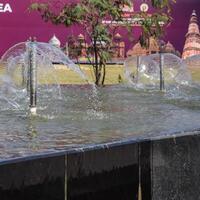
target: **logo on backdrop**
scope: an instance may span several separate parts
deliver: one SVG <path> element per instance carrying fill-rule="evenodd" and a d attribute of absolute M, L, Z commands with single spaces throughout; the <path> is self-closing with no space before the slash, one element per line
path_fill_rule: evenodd
<path fill-rule="evenodd" d="M 0 1 L 0 14 L 3 13 L 12 13 L 13 11 L 11 5 L 8 3 L 1 3 Z"/>

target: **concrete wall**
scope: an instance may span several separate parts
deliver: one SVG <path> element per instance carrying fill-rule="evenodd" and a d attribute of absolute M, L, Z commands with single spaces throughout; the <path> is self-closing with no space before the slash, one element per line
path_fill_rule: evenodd
<path fill-rule="evenodd" d="M 30 158 L 16 162 L 0 163 L 0 200 L 82 200 L 109 200 L 113 199 L 118 200 L 140 200 L 138 190 L 140 184 L 141 190 L 142 200 L 196 200 L 200 199 L 200 144 L 200 139 L 199 135 L 189 135 L 183 137 L 163 139 L 150 141 L 123 143 L 115 145 L 96 147 L 82 151 L 66 152 L 56 156 L 49 155 L 48 157 L 44 156 L 36 159 Z"/>
<path fill-rule="evenodd" d="M 153 200 L 196 200 L 200 199 L 200 135 L 191 135 L 184 137 L 167 139 L 165 140 L 154 141 L 152 144 L 152 194 Z"/>

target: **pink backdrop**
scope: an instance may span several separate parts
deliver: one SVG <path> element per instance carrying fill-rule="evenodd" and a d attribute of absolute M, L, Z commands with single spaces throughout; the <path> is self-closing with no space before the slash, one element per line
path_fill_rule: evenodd
<path fill-rule="evenodd" d="M 42 41 L 46 42 L 53 36 L 54 32 L 61 41 L 63 46 L 69 34 L 78 35 L 81 31 L 79 27 L 67 28 L 60 26 L 50 25 L 52 24 L 43 22 L 39 14 L 37 13 L 30 13 L 27 9 L 29 5 L 32 0 L 0 0 L 2 4 L 9 3 L 13 11 L 12 13 L 6 13 L 0 12 L 0 55 L 2 55 L 8 48 L 17 43 L 22 41 L 26 41 L 30 36 L 37 36 L 38 41 Z M 189 18 L 191 14 L 193 9 L 196 9 L 197 13 L 200 19 L 200 0 L 177 0 L 177 3 L 174 7 L 174 12 L 173 14 L 174 20 L 170 27 L 167 29 L 167 33 L 165 37 L 165 41 L 170 40 L 178 50 L 182 52 L 183 47 L 184 43 L 184 37 L 187 31 L 188 24 Z M 136 0 L 135 10 L 138 10 L 139 5 L 143 0 Z M 127 48 L 132 45 L 126 39 Z M 121 32 L 123 36 L 127 35 L 122 29 Z"/>

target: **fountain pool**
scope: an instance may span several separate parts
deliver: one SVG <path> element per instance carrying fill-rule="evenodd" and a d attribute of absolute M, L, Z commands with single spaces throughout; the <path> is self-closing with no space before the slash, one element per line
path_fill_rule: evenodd
<path fill-rule="evenodd" d="M 62 150 L 74 148 L 82 148 L 86 145 L 93 145 L 112 142 L 119 140 L 127 140 L 131 138 L 135 139 L 168 136 L 172 135 L 176 132 L 181 132 L 189 130 L 198 129 L 200 120 L 200 99 L 199 95 L 200 91 L 198 87 L 183 87 L 165 94 L 153 91 L 139 91 L 123 86 L 111 86 L 99 89 L 94 97 L 92 86 L 61 86 L 62 95 L 62 99 L 51 102 L 52 109 L 52 113 L 48 112 L 42 107 L 38 107 L 38 117 L 32 117 L 26 115 L 26 108 L 7 110 L 2 110 L 0 114 L 0 130 L 1 134 L 0 139 L 0 160 L 27 156 L 49 152 L 56 152 Z"/>
<path fill-rule="evenodd" d="M 3 200 L 20 199 L 38 200 L 95 199 L 129 199 L 142 197 L 144 199 L 165 199 L 170 195 L 170 199 L 174 199 L 188 195 L 196 200 L 199 193 L 180 189 L 187 180 L 194 179 L 197 168 L 195 164 L 191 168 L 190 164 L 196 159 L 195 163 L 200 163 L 197 156 L 200 152 L 199 147 L 194 154 L 193 148 L 198 146 L 200 142 L 199 138 L 200 106 L 200 92 L 199 85 L 191 83 L 191 78 L 181 66 L 182 60 L 173 57 L 174 68 L 168 64 L 170 55 L 164 59 L 164 70 L 168 66 L 167 71 L 163 72 L 165 80 L 165 92 L 159 90 L 159 68 L 157 55 L 142 59 L 137 69 L 134 58 L 129 59 L 126 64 L 126 74 L 130 84 L 123 84 L 96 88 L 92 85 L 77 86 L 73 85 L 59 85 L 53 71 L 52 58 L 61 60 L 85 79 L 80 69 L 67 59 L 55 48 L 52 54 L 48 51 L 52 48 L 45 44 L 39 43 L 37 56 L 41 59 L 37 63 L 38 76 L 37 83 L 37 116 L 30 115 L 28 111 L 30 99 L 27 73 L 28 75 L 28 64 L 27 43 L 21 43 L 10 49 L 3 57 L 3 64 L 7 63 L 5 74 L 1 77 L 0 88 L 0 196 Z M 48 80 L 50 74 L 54 84 L 50 84 Z M 176 168 L 180 170 L 180 177 L 177 178 Z M 184 165 L 188 170 L 186 175 L 184 169 L 180 169 Z M 132 75 L 132 68 L 138 76 Z M 171 190 L 167 187 L 173 182 Z M 164 183 L 159 177 L 165 177 Z M 148 65 L 151 58 L 152 65 Z M 177 182 L 180 186 L 176 187 Z"/>

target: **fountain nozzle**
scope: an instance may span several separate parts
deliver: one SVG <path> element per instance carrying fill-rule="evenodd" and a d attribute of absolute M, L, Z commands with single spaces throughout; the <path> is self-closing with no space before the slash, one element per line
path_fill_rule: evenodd
<path fill-rule="evenodd" d="M 32 116 L 36 116 L 37 114 L 37 107 L 30 107 L 30 113 Z"/>

